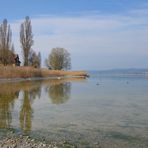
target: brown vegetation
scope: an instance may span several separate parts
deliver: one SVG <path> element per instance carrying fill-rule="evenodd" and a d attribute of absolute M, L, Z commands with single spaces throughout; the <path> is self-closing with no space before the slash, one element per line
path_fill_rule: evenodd
<path fill-rule="evenodd" d="M 83 71 L 71 71 L 55 70 L 49 70 L 45 68 L 38 69 L 31 67 L 22 66 L 22 67 L 5 66 L 0 66 L 0 77 L 1 79 L 6 78 L 25 78 L 42 77 L 61 77 L 68 76 L 73 77 L 71 76 L 85 77 L 87 76 L 87 72 Z"/>

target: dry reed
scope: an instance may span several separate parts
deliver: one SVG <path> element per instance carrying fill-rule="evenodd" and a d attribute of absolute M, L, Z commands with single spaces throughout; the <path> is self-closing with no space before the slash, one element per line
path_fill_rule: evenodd
<path fill-rule="evenodd" d="M 28 67 L 22 67 L 24 66 L 19 67 L 7 66 L 3 67 L 5 66 L 0 66 L 0 78 L 25 78 L 42 77 L 50 77 L 71 76 L 77 76 L 81 77 L 80 76 L 84 77 L 87 76 L 87 72 L 83 71 L 71 71 L 55 70 L 49 70 L 45 68 L 37 69 L 38 68 Z"/>

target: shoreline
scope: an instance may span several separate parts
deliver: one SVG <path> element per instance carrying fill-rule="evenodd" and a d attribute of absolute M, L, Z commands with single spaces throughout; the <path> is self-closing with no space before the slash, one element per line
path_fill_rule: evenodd
<path fill-rule="evenodd" d="M 55 79 L 72 78 L 84 78 L 89 77 L 88 73 L 85 71 L 72 71 L 56 70 L 49 70 L 45 68 L 41 68 L 39 69 L 31 67 L 22 67 L 24 66 L 18 67 L 7 66 L 5 67 L 0 67 L 0 82 L 4 82 L 9 81 L 9 82 L 18 81 L 35 80 L 51 79 Z"/>
<path fill-rule="evenodd" d="M 28 148 L 73 148 L 84 147 L 99 148 L 103 147 L 108 148 L 118 147 L 123 148 L 139 148 L 139 146 L 142 147 L 147 147 L 147 142 L 143 137 L 142 142 L 140 139 L 140 143 L 136 140 L 138 139 L 133 139 L 133 142 L 129 142 L 131 141 L 127 139 L 115 139 L 114 137 L 110 137 L 109 138 L 108 133 L 100 133 L 97 138 L 87 141 L 83 136 L 83 134 L 79 135 L 78 133 L 78 138 L 75 139 L 73 135 L 69 135 L 69 139 L 65 136 L 51 138 L 50 136 L 48 137 L 45 135 L 37 135 L 24 133 L 17 133 L 14 131 L 10 131 L 5 133 L 6 135 L 0 138 L 0 147 L 7 148 L 21 148 L 19 147 Z"/>
<path fill-rule="evenodd" d="M 89 76 L 51 76 L 53 77 L 50 76 L 48 77 L 37 77 L 23 78 L 0 78 L 0 83 L 11 82 L 19 82 L 28 81 L 32 81 L 47 80 L 57 80 L 68 79 L 73 78 L 71 79 L 76 78 L 85 79 Z"/>
<path fill-rule="evenodd" d="M 67 147 L 71 147 L 71 148 L 75 147 L 74 145 L 65 140 L 59 142 L 53 141 L 48 142 L 43 139 L 43 140 L 36 139 L 26 135 L 16 135 L 18 136 L 14 135 L 16 136 L 5 137 L 4 139 L 0 139 L 0 147 L 7 148 L 9 147 L 14 148 L 20 147 L 29 148 L 53 148 L 64 147 L 62 148 Z"/>

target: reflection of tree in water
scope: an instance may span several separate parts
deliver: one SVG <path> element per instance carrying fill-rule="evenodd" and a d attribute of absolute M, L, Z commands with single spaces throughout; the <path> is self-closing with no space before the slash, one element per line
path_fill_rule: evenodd
<path fill-rule="evenodd" d="M 30 90 L 25 90 L 24 93 L 23 100 L 20 113 L 20 125 L 21 129 L 25 132 L 27 132 L 31 131 L 32 123 L 32 117 L 33 111 L 31 106 L 35 98 L 38 97 L 40 98 L 41 91 L 41 87 L 38 87 L 38 86 L 34 88 L 30 88 Z"/>
<path fill-rule="evenodd" d="M 36 98 L 36 97 L 40 98 L 41 96 L 41 86 L 38 86 L 38 87 L 31 89 L 30 88 L 29 95 L 31 100 L 37 99 Z"/>
<path fill-rule="evenodd" d="M 42 84 L 46 85 L 48 88 L 49 95 L 51 99 L 54 104 L 60 104 L 66 102 L 70 97 L 71 86 L 70 82 L 65 82 L 66 80 L 48 80 L 44 81 L 32 81 L 26 82 L 28 81 L 22 82 L 10 83 L 6 83 L 0 84 L 0 128 L 10 128 L 12 119 L 12 113 L 15 99 L 18 98 L 20 90 L 21 90 L 24 92 L 22 104 L 21 105 L 19 121 L 20 119 L 20 125 L 22 129 L 22 130 L 26 132 L 31 130 L 32 122 L 32 113 L 33 115 L 32 105 L 33 101 L 37 98 L 40 98 L 41 94 L 41 90 Z"/>
<path fill-rule="evenodd" d="M 48 90 L 49 94 L 49 98 L 50 97 L 53 104 L 60 104 L 64 103 L 70 98 L 71 88 L 71 83 L 69 82 L 65 83 L 58 84 L 54 85 L 51 85 Z"/>
<path fill-rule="evenodd" d="M 24 95 L 23 102 L 21 107 L 20 116 L 20 124 L 22 129 L 25 130 L 31 130 L 31 124 L 32 112 L 31 105 L 35 98 L 40 98 L 41 92 L 41 81 L 25 81 L 25 82 L 7 83 L 1 83 L 0 86 L 0 128 L 10 128 L 11 123 L 12 119 L 12 112 L 14 104 L 14 100 L 19 97 L 19 91 L 21 90 L 25 92 Z"/>
<path fill-rule="evenodd" d="M 5 84 L 1 85 L 0 86 L 0 128 L 10 128 L 11 120 L 12 122 L 12 117 L 11 113 L 13 109 L 14 105 L 14 101 L 17 97 L 18 98 L 19 91 L 17 91 L 13 89 L 13 85 Z"/>
<path fill-rule="evenodd" d="M 22 105 L 20 113 L 20 123 L 21 129 L 25 132 L 32 130 L 31 129 L 31 124 L 32 112 L 31 103 L 29 98 L 29 94 L 28 91 L 24 91 L 24 96 Z"/>

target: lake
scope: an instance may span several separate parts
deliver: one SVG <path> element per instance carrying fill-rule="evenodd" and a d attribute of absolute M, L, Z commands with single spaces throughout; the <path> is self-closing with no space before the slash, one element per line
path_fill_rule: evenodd
<path fill-rule="evenodd" d="M 106 148 L 115 147 L 148 147 L 148 78 L 142 77 L 125 77 L 103 76 L 96 73 L 91 73 L 91 77 L 87 79 L 78 78 L 56 79 L 49 79 L 28 81 L 0 82 L 0 138 L 7 136 L 7 132 L 13 131 L 16 135 L 19 134 L 29 135 L 38 138 L 43 138 L 47 141 L 60 141 L 65 139 L 78 147 L 95 147 L 96 144 Z"/>

